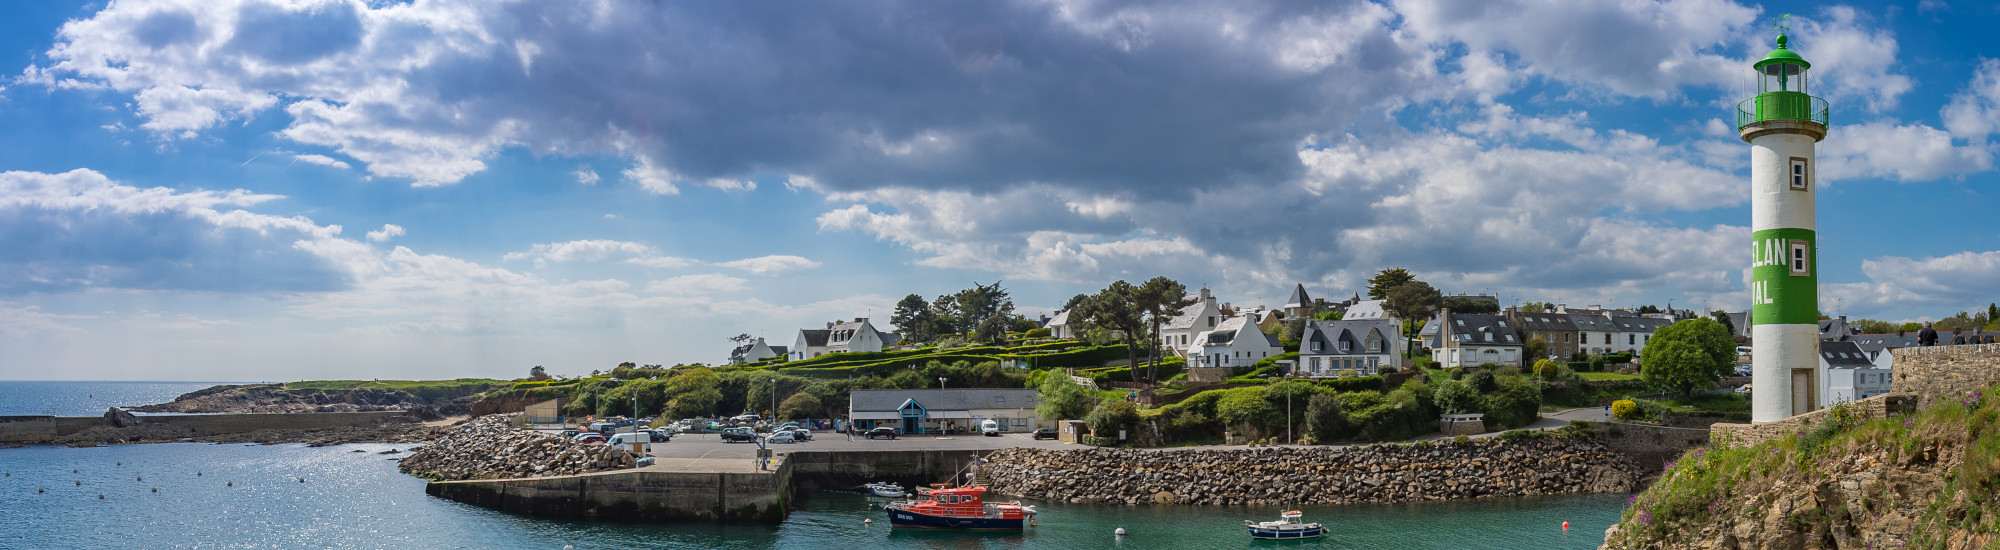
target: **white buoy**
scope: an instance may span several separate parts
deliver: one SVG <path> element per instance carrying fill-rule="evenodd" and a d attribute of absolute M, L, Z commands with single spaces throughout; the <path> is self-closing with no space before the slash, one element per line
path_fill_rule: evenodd
<path fill-rule="evenodd" d="M 1114 530 L 1114 535 L 1119 537 L 1123 537 L 1128 534 L 1126 529 L 1122 527 L 1119 527 Z"/>
<path fill-rule="evenodd" d="M 864 524 L 872 524 L 872 518 L 864 518 Z"/>

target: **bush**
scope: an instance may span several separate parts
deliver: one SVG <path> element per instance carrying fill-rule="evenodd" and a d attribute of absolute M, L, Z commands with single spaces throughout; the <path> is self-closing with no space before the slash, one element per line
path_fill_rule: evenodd
<path fill-rule="evenodd" d="M 1437 384 L 1433 391 L 1433 401 L 1444 414 L 1464 414 L 1477 413 L 1481 411 L 1480 396 L 1470 385 L 1463 381 L 1447 379 Z"/>
<path fill-rule="evenodd" d="M 1137 422 L 1138 416 L 1136 405 L 1128 401 L 1120 400 L 1102 400 L 1084 419 L 1094 434 L 1101 439 L 1108 438 L 1114 441 L 1120 430 L 1128 429 Z"/>
<path fill-rule="evenodd" d="M 1265 397 L 1263 388 L 1240 388 L 1228 392 L 1215 403 L 1216 416 L 1230 427 L 1243 426 L 1255 429 L 1263 427 L 1276 412 Z"/>
<path fill-rule="evenodd" d="M 1058 373 L 1044 376 L 1038 390 L 1040 401 L 1036 408 L 1037 414 L 1046 420 L 1076 419 L 1088 413 L 1098 406 L 1096 397 L 1087 389 L 1073 382 L 1069 378 Z"/>
<path fill-rule="evenodd" d="M 1051 336 L 1051 330 L 1045 327 L 1038 327 L 1026 331 L 1021 334 L 1025 338 L 1045 338 Z"/>
<path fill-rule="evenodd" d="M 1611 405 L 1611 412 L 1614 417 L 1623 420 L 1631 420 L 1636 418 L 1639 414 L 1639 408 L 1634 400 L 1628 399 L 1615 400 Z"/>
<path fill-rule="evenodd" d="M 1497 389 L 1484 397 L 1486 421 L 1489 425 L 1507 428 L 1526 426 L 1534 422 L 1538 417 L 1538 412 L 1541 402 L 1540 390 L 1536 384 L 1522 376 L 1514 375 L 1496 378 Z"/>
<path fill-rule="evenodd" d="M 1306 428 L 1314 442 L 1322 444 L 1347 438 L 1351 435 L 1345 412 L 1342 405 L 1342 400 L 1336 396 L 1322 393 L 1311 396 L 1306 411 Z"/>

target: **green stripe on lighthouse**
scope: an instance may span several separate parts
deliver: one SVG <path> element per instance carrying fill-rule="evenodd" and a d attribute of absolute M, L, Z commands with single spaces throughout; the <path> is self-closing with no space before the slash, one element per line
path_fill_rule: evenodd
<path fill-rule="evenodd" d="M 1818 320 L 1816 277 L 1817 273 L 1816 234 L 1813 229 L 1777 228 L 1753 231 L 1753 264 L 1751 276 L 1752 306 L 1750 324 L 1816 324 Z"/>

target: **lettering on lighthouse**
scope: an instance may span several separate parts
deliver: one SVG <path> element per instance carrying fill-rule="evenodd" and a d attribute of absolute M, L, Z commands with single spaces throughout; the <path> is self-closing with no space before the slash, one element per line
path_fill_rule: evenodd
<path fill-rule="evenodd" d="M 1754 231 L 1750 288 L 1753 324 L 1793 324 L 1816 323 L 1818 314 L 1815 260 L 1816 252 L 1814 230 L 1799 228 L 1777 228 Z"/>

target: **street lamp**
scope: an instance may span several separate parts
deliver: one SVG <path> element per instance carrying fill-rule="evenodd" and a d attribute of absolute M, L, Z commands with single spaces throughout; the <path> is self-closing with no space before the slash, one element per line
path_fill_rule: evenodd
<path fill-rule="evenodd" d="M 945 389 L 948 378 L 944 377 L 939 377 L 938 379 L 940 383 L 940 389 Z"/>

